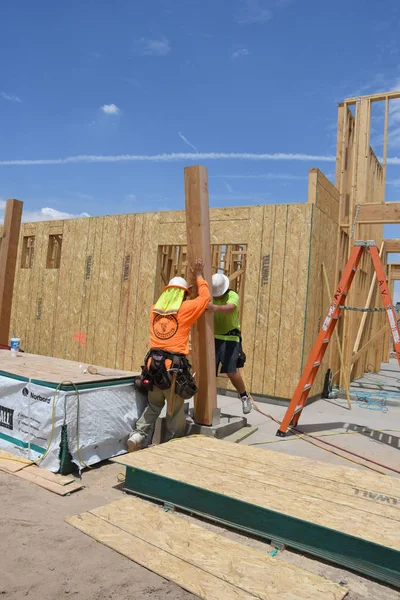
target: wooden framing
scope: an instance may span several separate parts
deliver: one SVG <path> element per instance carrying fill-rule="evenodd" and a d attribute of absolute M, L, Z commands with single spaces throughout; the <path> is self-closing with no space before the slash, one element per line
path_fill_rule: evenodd
<path fill-rule="evenodd" d="M 6 208 L 0 248 L 0 344 L 8 345 L 9 341 L 10 325 L 12 306 L 14 282 L 16 269 L 18 246 L 23 204 L 20 200 L 11 199 L 6 202 Z"/>
<path fill-rule="evenodd" d="M 400 253 L 400 239 L 385 239 L 385 249 L 386 253 Z"/>

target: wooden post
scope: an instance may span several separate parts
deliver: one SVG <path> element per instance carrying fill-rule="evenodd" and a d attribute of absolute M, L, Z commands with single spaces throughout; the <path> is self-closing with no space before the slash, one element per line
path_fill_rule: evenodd
<path fill-rule="evenodd" d="M 14 199 L 7 201 L 4 222 L 3 232 L 0 249 L 0 344 L 9 345 L 9 334 L 13 292 L 20 230 L 23 202 Z"/>
<path fill-rule="evenodd" d="M 211 291 L 211 280 L 212 276 L 208 188 L 208 179 L 207 168 L 200 166 L 191 166 L 184 169 L 186 212 L 187 236 L 187 253 L 188 263 L 192 264 L 197 258 L 202 258 L 205 264 L 204 276 L 208 283 Z M 217 408 L 216 375 L 214 338 L 214 318 L 213 313 L 204 313 L 195 324 L 192 330 L 192 352 L 193 370 L 197 373 L 196 380 L 199 391 L 195 398 L 195 404 L 194 419 L 197 424 L 212 425 L 214 412 Z"/>

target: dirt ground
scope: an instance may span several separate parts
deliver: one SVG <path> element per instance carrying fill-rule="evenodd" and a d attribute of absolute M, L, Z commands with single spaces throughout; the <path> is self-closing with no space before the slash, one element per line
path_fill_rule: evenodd
<path fill-rule="evenodd" d="M 194 596 L 92 539 L 65 523 L 65 518 L 122 498 L 122 491 L 117 479 L 121 466 L 106 463 L 83 474 L 84 489 L 67 497 L 60 497 L 31 483 L 19 479 L 15 476 L 0 472 L 0 597 L 9 600 L 19 600 L 27 597 L 36 600 L 53 600 L 65 597 L 73 597 L 82 600 L 140 600 L 144 599 L 161 600 L 167 599 L 188 600 Z M 285 549 L 277 554 L 276 559 L 286 561 L 337 582 L 345 582 L 350 589 L 348 600 L 394 600 L 400 598 L 398 592 L 356 575 L 289 551 Z M 248 545 L 268 552 L 273 548 L 263 542 L 202 522 L 204 526 Z M 193 517 L 181 516 L 188 519 Z"/>

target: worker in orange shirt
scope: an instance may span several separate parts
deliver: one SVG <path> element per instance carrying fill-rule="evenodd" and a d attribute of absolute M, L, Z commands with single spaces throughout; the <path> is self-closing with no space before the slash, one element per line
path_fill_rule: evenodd
<path fill-rule="evenodd" d="M 188 300 L 190 289 L 186 281 L 180 277 L 174 277 L 166 287 L 155 305 L 151 308 L 150 327 L 150 350 L 145 359 L 145 364 L 137 384 L 148 391 L 148 404 L 128 440 L 128 451 L 132 452 L 141 448 L 162 410 L 166 401 L 173 400 L 173 415 L 167 414 L 166 425 L 166 440 L 184 435 L 186 421 L 184 411 L 184 400 L 193 397 L 197 390 L 187 357 L 189 353 L 189 337 L 191 326 L 202 315 L 210 301 L 209 286 L 203 277 L 204 263 L 199 258 L 191 269 L 197 280 L 198 296 L 192 300 Z"/>

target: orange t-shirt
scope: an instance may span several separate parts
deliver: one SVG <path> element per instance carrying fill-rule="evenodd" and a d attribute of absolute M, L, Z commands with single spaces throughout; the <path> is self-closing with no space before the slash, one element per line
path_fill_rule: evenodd
<path fill-rule="evenodd" d="M 198 297 L 192 300 L 187 300 L 183 302 L 177 314 L 169 315 L 161 315 L 153 313 L 151 308 L 150 331 L 151 348 L 164 350 L 169 352 L 189 355 L 189 338 L 190 328 L 205 310 L 211 298 L 208 283 L 202 278 L 197 278 L 198 293 Z"/>

